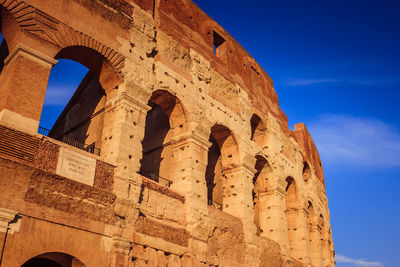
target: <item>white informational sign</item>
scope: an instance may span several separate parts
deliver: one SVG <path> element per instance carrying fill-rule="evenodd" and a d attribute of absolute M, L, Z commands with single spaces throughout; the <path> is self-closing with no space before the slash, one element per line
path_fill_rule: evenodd
<path fill-rule="evenodd" d="M 56 173 L 61 176 L 67 177 L 68 178 L 88 185 L 93 186 L 94 182 L 94 178 L 96 165 L 96 160 L 76 152 L 67 149 L 61 146 L 60 150 Z"/>

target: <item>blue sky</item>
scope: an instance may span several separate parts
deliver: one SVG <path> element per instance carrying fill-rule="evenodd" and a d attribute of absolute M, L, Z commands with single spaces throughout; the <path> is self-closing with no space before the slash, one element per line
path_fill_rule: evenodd
<path fill-rule="evenodd" d="M 316 143 L 322 158 L 331 215 L 331 221 L 338 267 L 366 266 L 400 266 L 398 251 L 400 239 L 400 193 L 400 108 L 400 1 L 372 0 L 302 1 L 294 0 L 270 1 L 194 0 L 197 4 L 226 29 L 260 64 L 272 78 L 283 110 L 288 116 L 291 130 L 295 123 L 304 122 L 308 128 Z"/>
<path fill-rule="evenodd" d="M 221 0 L 194 0 L 197 4 L 226 29 L 260 64 L 272 78 L 283 110 L 288 116 L 291 130 L 295 123 L 304 122 L 312 135 L 322 157 L 331 216 L 332 229 L 338 267 L 400 266 L 400 260 L 397 252 L 400 240 L 400 195 L 398 191 L 400 187 L 400 35 L 400 0 L 341 0 L 333 1 L 307 0 L 303 1 L 293 0 L 271 1 L 251 0 L 243 1 Z M 86 68 L 74 62 L 62 60 L 52 71 L 47 92 L 41 125 L 50 129 L 65 104 L 73 92 L 86 72 Z"/>

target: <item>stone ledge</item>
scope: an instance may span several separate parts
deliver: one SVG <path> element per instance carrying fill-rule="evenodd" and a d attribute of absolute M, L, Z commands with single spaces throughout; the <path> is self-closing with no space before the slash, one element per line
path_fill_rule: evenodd
<path fill-rule="evenodd" d="M 142 176 L 142 182 L 143 186 L 151 190 L 153 190 L 167 196 L 178 200 L 183 203 L 185 203 L 185 196 L 182 195 L 175 192 L 170 189 L 155 182 L 149 179 Z"/>
<path fill-rule="evenodd" d="M 185 229 L 181 229 L 169 226 L 147 218 L 143 216 L 139 216 L 135 224 L 137 232 L 150 236 L 163 239 L 164 240 L 187 248 L 188 244 L 190 235 Z"/>

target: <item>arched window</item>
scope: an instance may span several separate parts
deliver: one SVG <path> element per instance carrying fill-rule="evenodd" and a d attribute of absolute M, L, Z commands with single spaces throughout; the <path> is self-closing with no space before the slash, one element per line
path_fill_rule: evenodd
<path fill-rule="evenodd" d="M 8 46 L 6 41 L 1 33 L 1 24 L 0 25 L 0 75 L 2 71 L 4 66 L 4 61 L 7 57 L 9 55 L 9 51 Z M 0 22 L 1 22 L 1 18 L 0 17 Z"/>
<path fill-rule="evenodd" d="M 264 231 L 261 226 L 260 217 L 260 195 L 267 190 L 267 184 L 268 176 L 272 170 L 268 162 L 264 157 L 257 155 L 256 158 L 256 162 L 255 166 L 256 172 L 253 178 L 253 182 L 254 186 L 252 194 L 255 214 L 254 221 L 257 228 L 257 233 L 259 234 Z"/>
<path fill-rule="evenodd" d="M 183 106 L 177 98 L 168 92 L 163 90 L 158 90 L 152 94 L 148 104 L 151 108 L 146 117 L 145 132 L 144 138 L 142 142 L 142 151 L 143 155 L 141 161 L 141 167 L 139 173 L 144 176 L 153 180 L 169 186 L 171 182 L 171 173 L 170 175 L 172 161 L 171 152 L 171 137 L 183 130 L 186 122 Z"/>
<path fill-rule="evenodd" d="M 6 41 L 3 35 L 3 30 L 2 25 L 3 27 L 2 14 L 3 10 L 2 9 L 0 5 L 0 75 L 4 67 L 4 60 L 6 59 L 9 54 L 9 49 Z"/>
<path fill-rule="evenodd" d="M 308 215 L 307 222 L 308 226 L 308 230 L 310 238 L 310 242 L 312 242 L 311 237 L 312 230 L 314 223 L 314 210 L 313 205 L 311 201 L 308 201 L 308 205 L 307 209 Z"/>
<path fill-rule="evenodd" d="M 81 261 L 74 257 L 64 253 L 52 252 L 50 253 L 45 253 L 32 258 L 23 264 L 21 267 L 40 267 L 44 266 L 49 267 L 85 267 L 85 266 Z"/>
<path fill-rule="evenodd" d="M 250 121 L 251 127 L 251 140 L 255 141 L 260 147 L 264 147 L 265 143 L 266 135 L 266 127 L 264 123 L 258 115 L 254 114 L 253 114 Z"/>
<path fill-rule="evenodd" d="M 298 198 L 297 187 L 295 181 L 292 177 L 287 177 L 286 180 L 287 184 L 286 189 L 286 215 L 288 234 L 289 246 L 293 255 L 297 253 L 299 244 L 297 227 L 299 222 L 298 205 Z"/>
<path fill-rule="evenodd" d="M 208 204 L 213 206 L 219 209 L 223 209 L 223 205 L 226 177 L 224 171 L 231 166 L 232 166 L 237 162 L 238 150 L 237 144 L 230 130 L 223 125 L 217 124 L 212 127 L 209 140 L 212 144 L 208 152 L 208 163 L 206 169 L 206 177 Z"/>
<path fill-rule="evenodd" d="M 297 208 L 297 190 L 294 179 L 291 177 L 287 177 L 286 180 L 287 184 L 286 189 L 287 194 L 286 199 L 286 210 L 289 211 Z"/>
<path fill-rule="evenodd" d="M 307 182 L 311 179 L 311 170 L 307 162 L 304 162 L 303 166 L 302 175 L 304 181 Z"/>
<path fill-rule="evenodd" d="M 107 99 L 106 91 L 118 84 L 119 77 L 112 69 L 104 57 L 97 52 L 89 48 L 81 46 L 73 46 L 62 49 L 55 58 L 60 62 L 53 67 L 51 72 L 46 94 L 40 122 L 39 133 L 40 133 L 74 146 L 99 155 L 102 142 L 102 137 L 105 107 Z"/>

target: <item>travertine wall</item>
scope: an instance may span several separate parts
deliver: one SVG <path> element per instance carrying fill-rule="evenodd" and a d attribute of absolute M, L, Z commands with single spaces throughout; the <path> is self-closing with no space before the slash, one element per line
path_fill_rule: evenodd
<path fill-rule="evenodd" d="M 7 43 L 9 55 L 4 59 L 4 67 L 0 74 L 0 213 L 0 243 L 4 240 L 8 222 L 18 213 L 23 217 L 7 233 L 4 266 L 19 266 L 30 259 L 44 259 L 56 261 L 62 266 L 334 266 L 334 253 L 322 167 L 317 150 L 305 126 L 298 123 L 293 131 L 289 130 L 286 117 L 280 108 L 272 80 L 248 53 L 222 28 L 189 0 L 74 0 L 56 1 L 34 0 L 0 0 L 2 33 Z M 54 133 L 74 122 L 86 121 L 74 134 L 85 136 L 101 148 L 100 157 L 37 134 L 47 82 L 52 66 L 61 58 L 72 59 L 88 67 L 93 82 L 83 83 L 58 121 Z"/>

